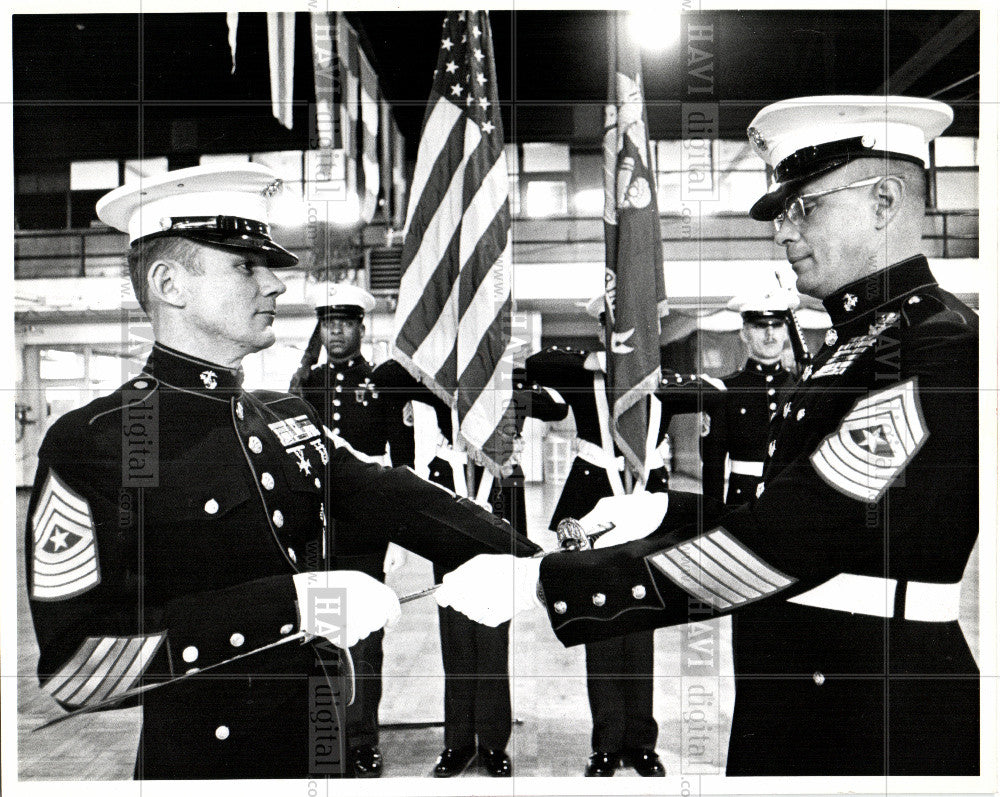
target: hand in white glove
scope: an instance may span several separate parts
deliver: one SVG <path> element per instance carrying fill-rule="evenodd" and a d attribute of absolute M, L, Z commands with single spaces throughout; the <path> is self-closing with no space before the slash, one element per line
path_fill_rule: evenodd
<path fill-rule="evenodd" d="M 511 619 L 517 613 L 540 605 L 536 592 L 541 558 L 518 558 L 504 554 L 480 554 L 443 577 L 442 584 L 434 594 L 439 605 L 445 607 L 449 606 L 467 616 L 474 621 L 489 626 L 495 627 Z"/>
<path fill-rule="evenodd" d="M 402 567 L 408 559 L 406 550 L 394 543 L 389 543 L 386 553 L 383 566 L 383 572 L 386 574 L 392 573 Z"/>
<path fill-rule="evenodd" d="M 393 590 L 362 572 L 345 570 L 301 573 L 292 576 L 298 604 L 301 630 L 311 635 L 324 637 L 337 647 L 350 648 L 373 632 L 396 621 L 401 613 L 398 599 Z"/>
<path fill-rule="evenodd" d="M 594 543 L 594 549 L 606 548 L 646 537 L 659 527 L 667 511 L 668 503 L 668 493 L 637 492 L 629 495 L 611 496 L 601 499 L 592 511 L 582 518 L 580 522 L 588 533 L 592 533 L 613 522 L 615 528 L 600 536 Z"/>

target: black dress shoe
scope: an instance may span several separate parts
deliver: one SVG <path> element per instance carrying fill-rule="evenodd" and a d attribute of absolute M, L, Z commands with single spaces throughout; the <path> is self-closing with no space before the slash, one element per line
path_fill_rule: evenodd
<path fill-rule="evenodd" d="M 460 774 L 465 771 L 475 756 L 476 750 L 474 744 L 459 748 L 445 748 L 439 758 L 433 770 L 434 777 L 451 777 Z"/>
<path fill-rule="evenodd" d="M 595 752 L 590 756 L 584 775 L 587 777 L 610 777 L 614 775 L 620 763 L 620 757 L 618 754 Z"/>
<path fill-rule="evenodd" d="M 623 751 L 622 756 L 622 761 L 624 765 L 633 767 L 640 776 L 647 777 L 665 777 L 665 769 L 656 751 L 648 748 L 634 748 Z"/>
<path fill-rule="evenodd" d="M 348 758 L 353 777 L 360 778 L 376 778 L 381 776 L 383 762 L 381 753 L 378 747 L 373 744 L 351 748 Z"/>
<path fill-rule="evenodd" d="M 495 750 L 479 746 L 478 751 L 479 761 L 483 769 L 492 777 L 512 777 L 512 766 L 511 761 L 506 751 L 502 749 Z"/>

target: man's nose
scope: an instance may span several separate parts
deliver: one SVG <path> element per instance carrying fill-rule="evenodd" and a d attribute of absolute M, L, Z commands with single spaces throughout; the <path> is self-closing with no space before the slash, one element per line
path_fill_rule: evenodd
<path fill-rule="evenodd" d="M 263 266 L 256 270 L 258 282 L 260 286 L 261 294 L 268 296 L 278 296 L 284 293 L 287 289 L 285 283 L 276 276 L 271 269 L 266 266 Z"/>
<path fill-rule="evenodd" d="M 785 246 L 789 243 L 800 238 L 800 233 L 797 227 L 786 218 L 785 218 L 775 233 L 774 238 L 775 243 L 780 246 Z"/>

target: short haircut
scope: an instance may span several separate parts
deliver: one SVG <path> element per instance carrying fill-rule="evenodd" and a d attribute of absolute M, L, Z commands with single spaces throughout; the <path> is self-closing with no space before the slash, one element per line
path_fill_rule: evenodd
<path fill-rule="evenodd" d="M 148 284 L 147 279 L 149 267 L 159 260 L 170 260 L 178 263 L 192 273 L 203 273 L 199 256 L 200 244 L 179 236 L 165 236 L 156 238 L 140 240 L 131 247 L 127 258 L 131 283 L 138 302 L 144 311 L 149 312 L 148 301 Z"/>
<path fill-rule="evenodd" d="M 907 189 L 907 194 L 911 202 L 924 207 L 927 202 L 927 183 L 926 170 L 924 166 L 908 160 L 890 158 L 884 159 L 867 158 L 854 161 L 858 166 L 856 172 L 857 176 L 873 177 L 883 174 L 900 174 L 904 178 Z"/>

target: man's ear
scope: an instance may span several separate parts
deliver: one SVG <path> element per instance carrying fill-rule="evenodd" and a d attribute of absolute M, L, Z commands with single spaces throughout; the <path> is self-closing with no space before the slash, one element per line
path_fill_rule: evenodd
<path fill-rule="evenodd" d="M 147 284 L 150 298 L 158 302 L 180 308 L 186 305 L 185 278 L 190 272 L 174 260 L 164 259 L 158 259 L 150 267 L 147 274 Z"/>
<path fill-rule="evenodd" d="M 900 211 L 902 207 L 905 189 L 905 183 L 896 176 L 888 176 L 875 185 L 876 202 L 875 208 L 876 214 L 876 229 L 884 229 Z"/>
<path fill-rule="evenodd" d="M 739 336 L 743 343 L 748 346 L 750 345 L 749 335 L 745 325 L 740 328 L 739 332 Z"/>

